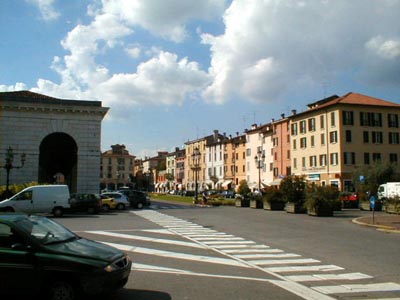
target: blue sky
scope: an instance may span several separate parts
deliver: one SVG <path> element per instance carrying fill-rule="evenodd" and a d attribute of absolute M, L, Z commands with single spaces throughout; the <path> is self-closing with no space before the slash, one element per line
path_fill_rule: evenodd
<path fill-rule="evenodd" d="M 400 0 L 319 0 L 305 1 L 247 0 L 34 0 L 1 0 L 0 5 L 0 91 L 29 90 L 58 98 L 102 101 L 110 110 L 103 122 L 101 150 L 106 152 L 112 144 L 124 144 L 131 153 L 139 157 L 155 155 L 158 150 L 171 151 L 176 147 L 182 147 L 186 141 L 212 134 L 214 129 L 231 134 L 241 133 L 253 123 L 264 124 L 284 113 L 288 115 L 292 109 L 303 112 L 307 104 L 334 94 L 343 95 L 349 92 L 356 92 L 394 102 L 400 103 Z"/>

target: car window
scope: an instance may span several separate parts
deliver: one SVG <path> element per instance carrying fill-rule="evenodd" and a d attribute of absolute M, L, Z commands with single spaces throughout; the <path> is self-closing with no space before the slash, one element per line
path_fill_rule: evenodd
<path fill-rule="evenodd" d="M 14 244 L 22 242 L 22 238 L 16 233 L 15 233 L 11 227 L 6 224 L 0 224 L 0 248 L 11 248 Z"/>
<path fill-rule="evenodd" d="M 18 195 L 15 199 L 16 200 L 32 200 L 32 191 L 27 191 L 25 192 L 24 192 Z"/>

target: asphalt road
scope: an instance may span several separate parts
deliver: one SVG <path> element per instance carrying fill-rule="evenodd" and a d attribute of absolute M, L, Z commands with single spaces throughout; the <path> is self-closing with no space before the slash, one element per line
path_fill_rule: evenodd
<path fill-rule="evenodd" d="M 71 215 L 57 220 L 80 235 L 119 247 L 129 254 L 134 264 L 129 282 L 124 289 L 113 295 L 111 299 L 160 300 L 241 299 L 245 300 L 272 299 L 391 299 L 400 299 L 400 234 L 391 234 L 380 232 L 373 228 L 360 226 L 350 222 L 353 218 L 370 213 L 356 210 L 337 212 L 334 217 L 320 218 L 259 209 L 228 207 L 210 207 L 204 208 L 153 202 L 152 207 L 142 210 L 134 210 L 96 215 Z"/>

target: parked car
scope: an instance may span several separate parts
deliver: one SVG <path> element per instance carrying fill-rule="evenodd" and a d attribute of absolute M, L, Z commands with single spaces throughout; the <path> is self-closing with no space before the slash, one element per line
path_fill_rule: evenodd
<path fill-rule="evenodd" d="M 0 202 L 0 211 L 34 213 L 51 213 L 57 217 L 61 217 L 66 209 L 70 208 L 70 193 L 67 185 L 39 185 L 28 187 L 24 189 L 10 198 Z"/>
<path fill-rule="evenodd" d="M 342 192 L 340 196 L 340 200 L 342 201 L 342 206 L 345 208 L 358 208 L 359 202 L 359 194 L 356 192 Z"/>
<path fill-rule="evenodd" d="M 229 190 L 226 190 L 221 192 L 221 196 L 225 198 L 231 198 L 231 199 L 235 198 L 235 194 L 237 194 L 233 191 Z"/>
<path fill-rule="evenodd" d="M 149 206 L 151 203 L 150 199 L 147 192 L 135 190 L 122 190 L 120 192 L 127 196 L 131 207 L 141 209 L 145 206 Z"/>
<path fill-rule="evenodd" d="M 91 214 L 96 214 L 100 212 L 101 208 L 101 200 L 99 195 L 97 194 L 75 193 L 76 194 L 71 194 L 69 211 L 72 212 L 87 212 Z"/>
<path fill-rule="evenodd" d="M 107 245 L 80 237 L 58 223 L 43 216 L 14 213 L 0 214 L 0 279 L 1 285 L 0 294 L 14 295 L 25 294 L 30 298 L 32 294 L 41 295 L 40 299 L 47 298 L 51 300 L 65 299 L 74 300 L 81 296 L 89 295 L 100 296 L 122 288 L 128 280 L 131 269 L 131 262 L 128 256 L 120 250 Z"/>
<path fill-rule="evenodd" d="M 107 212 L 108 211 L 111 209 L 116 209 L 117 205 L 117 203 L 114 198 L 110 197 L 106 195 L 100 195 L 101 201 L 101 206 L 102 210 Z"/>
<path fill-rule="evenodd" d="M 130 202 L 128 201 L 128 197 L 122 192 L 108 192 L 100 194 L 103 195 L 114 198 L 117 204 L 117 207 L 115 207 L 119 210 L 125 210 L 128 206 L 129 208 Z"/>

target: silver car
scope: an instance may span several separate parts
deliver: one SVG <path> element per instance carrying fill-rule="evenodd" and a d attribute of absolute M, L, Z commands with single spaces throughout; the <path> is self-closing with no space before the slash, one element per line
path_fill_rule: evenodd
<path fill-rule="evenodd" d="M 116 209 L 121 210 L 125 210 L 130 204 L 128 200 L 127 196 L 119 192 L 106 192 L 101 194 L 104 195 L 108 197 L 114 198 L 114 199 L 117 203 Z"/>

